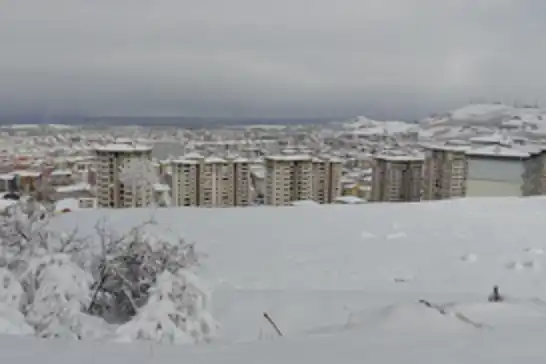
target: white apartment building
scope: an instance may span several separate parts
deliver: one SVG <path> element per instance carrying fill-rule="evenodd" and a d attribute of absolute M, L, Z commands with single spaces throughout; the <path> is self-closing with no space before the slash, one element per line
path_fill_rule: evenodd
<path fill-rule="evenodd" d="M 313 200 L 319 203 L 333 203 L 335 199 L 341 195 L 341 185 L 342 161 L 337 159 L 327 157 L 321 158 L 313 157 L 306 155 L 283 155 L 279 156 L 271 156 L 265 157 L 265 165 L 266 169 L 265 178 L 265 204 L 278 206 L 283 205 L 290 205 L 293 201 L 308 200 Z"/>
<path fill-rule="evenodd" d="M 192 159 L 179 159 L 171 161 L 172 184 L 171 189 L 173 206 L 199 206 L 200 178 L 200 161 Z"/>
<path fill-rule="evenodd" d="M 343 162 L 341 159 L 325 157 L 327 158 L 313 158 L 312 161 L 313 170 L 312 174 L 313 198 L 316 202 L 323 204 L 334 203 L 337 198 L 341 195 L 341 181 Z"/>
<path fill-rule="evenodd" d="M 251 204 L 253 196 L 251 192 L 251 166 L 252 164 L 250 159 L 241 158 L 237 158 L 232 160 L 234 171 L 233 170 L 234 182 L 234 206 L 247 206 Z"/>
<path fill-rule="evenodd" d="M 466 197 L 468 170 L 468 160 L 466 154 L 467 148 L 454 146 L 426 146 L 426 152 L 424 164 L 423 183 L 423 192 L 422 199 L 427 200 L 435 200 L 462 197 Z"/>
<path fill-rule="evenodd" d="M 265 204 L 278 206 L 289 205 L 294 201 L 305 200 L 313 200 L 313 165 L 311 156 L 303 155 L 283 155 L 281 156 L 269 156 L 264 158 L 266 167 L 265 188 Z"/>
<path fill-rule="evenodd" d="M 370 201 L 379 202 L 412 202 L 421 200 L 424 156 L 402 155 L 382 155 L 375 157 L 372 176 L 371 197 Z"/>
<path fill-rule="evenodd" d="M 103 146 L 97 146 L 95 149 L 97 168 L 97 199 L 99 207 L 108 208 L 119 208 L 142 207 L 151 205 L 153 200 L 153 189 L 151 184 L 142 184 L 131 186 L 124 185 L 120 178 L 122 168 L 124 164 L 133 159 L 140 160 L 146 163 L 151 163 L 153 147 L 128 143 L 116 143 Z"/>
<path fill-rule="evenodd" d="M 200 171 L 199 192 L 200 202 L 199 206 L 208 207 L 225 207 L 234 206 L 234 170 L 233 165 L 224 159 L 220 158 L 211 157 L 205 159 L 200 166 Z"/>
<path fill-rule="evenodd" d="M 251 203 L 250 194 L 250 161 L 245 159 L 228 159 L 211 157 L 209 158 L 193 158 L 173 160 L 171 163 L 172 167 L 172 202 L 174 206 L 230 207 L 235 206 L 247 206 Z"/>

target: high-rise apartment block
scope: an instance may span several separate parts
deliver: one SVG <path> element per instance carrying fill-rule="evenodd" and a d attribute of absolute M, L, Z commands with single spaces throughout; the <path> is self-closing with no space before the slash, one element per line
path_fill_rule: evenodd
<path fill-rule="evenodd" d="M 468 170 L 468 162 L 466 154 L 466 148 L 454 146 L 427 146 L 424 164 L 423 183 L 423 192 L 422 199 L 427 200 L 436 200 L 462 197 L 466 197 Z"/>
<path fill-rule="evenodd" d="M 330 203 L 337 198 L 340 194 L 341 171 L 342 165 L 340 160 L 328 158 L 317 158 L 306 155 L 282 155 L 278 156 L 269 156 L 265 158 L 266 175 L 265 178 L 265 205 L 290 205 L 293 201 L 308 200 L 313 200 L 320 203 Z"/>
<path fill-rule="evenodd" d="M 313 198 L 316 202 L 323 204 L 333 203 L 335 199 L 341 195 L 342 160 L 326 157 L 328 158 L 312 158 L 312 176 Z"/>
<path fill-rule="evenodd" d="M 269 156 L 265 158 L 266 175 L 265 178 L 265 205 L 289 205 L 292 201 L 305 200 L 311 200 L 313 195 L 312 180 L 313 165 L 311 157 L 306 155 L 284 155 L 280 156 Z"/>
<path fill-rule="evenodd" d="M 152 157 L 152 146 L 140 145 L 129 143 L 116 143 L 103 146 L 97 146 L 95 149 L 97 168 L 96 184 L 97 188 L 97 203 L 99 207 L 108 208 L 119 208 L 142 207 L 151 205 L 153 200 L 153 185 L 145 183 L 136 183 L 130 186 L 122 182 L 122 169 L 125 163 L 134 162 L 151 163 Z"/>
<path fill-rule="evenodd" d="M 250 160 L 237 158 L 233 159 L 211 158 L 193 158 L 173 160 L 171 164 L 172 174 L 172 201 L 174 206 L 230 207 L 235 206 L 247 206 L 251 204 L 250 187 Z"/>
<path fill-rule="evenodd" d="M 372 182 L 371 201 L 378 202 L 407 202 L 420 201 L 422 189 L 424 157 L 408 155 L 383 155 L 375 157 L 372 176 Z"/>

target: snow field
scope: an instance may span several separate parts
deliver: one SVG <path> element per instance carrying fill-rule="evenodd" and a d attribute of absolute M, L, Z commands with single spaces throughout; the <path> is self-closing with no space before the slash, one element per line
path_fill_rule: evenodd
<path fill-rule="evenodd" d="M 273 331 L 261 314 L 268 311 L 285 335 L 302 335 L 307 332 L 344 331 L 349 318 L 359 313 L 401 305 L 394 315 L 375 318 L 390 328 L 388 322 L 403 322 L 402 317 L 421 317 L 422 308 L 415 302 L 422 297 L 438 303 L 459 302 L 461 313 L 470 317 L 474 311 L 466 312 L 465 299 L 472 303 L 485 302 L 493 285 L 498 283 L 502 293 L 526 300 L 546 296 L 542 274 L 543 252 L 546 246 L 541 233 L 546 213 L 546 199 L 494 199 L 488 198 L 412 204 L 382 204 L 351 206 L 294 207 L 290 208 L 206 209 L 187 208 L 154 210 L 154 215 L 163 230 L 169 230 L 197 243 L 197 247 L 208 255 L 200 273 L 213 287 L 214 316 L 221 324 L 217 340 L 224 343 L 272 338 Z M 117 229 L 126 229 L 149 217 L 149 210 L 103 211 L 80 211 L 62 216 L 52 223 L 59 229 L 78 225 L 81 234 L 91 234 L 94 222 L 105 215 Z M 455 319 L 435 316 L 432 311 L 434 319 L 448 326 Z M 537 314 L 536 308 L 524 304 L 521 309 Z M 436 327 L 424 318 L 424 327 Z M 484 311 L 491 305 L 484 303 Z"/>
<path fill-rule="evenodd" d="M 0 338 L 0 351 L 4 361 L 35 362 L 45 357 L 57 364 L 106 362 L 115 358 L 116 363 L 177 363 L 182 360 L 205 363 L 361 363 L 367 359 L 374 362 L 397 363 L 402 358 L 408 362 L 477 363 L 512 363 L 519 359 L 529 363 L 542 363 L 546 350 L 542 342 L 546 329 L 546 290 L 543 270 L 546 245 L 543 239 L 546 204 L 545 198 L 475 199 L 413 204 L 388 204 L 279 208 L 220 209 L 139 209 L 120 211 L 81 211 L 56 217 L 49 226 L 56 231 L 72 231 L 75 226 L 80 237 L 89 237 L 88 244 L 94 244 L 96 222 L 107 218 L 110 226 L 123 233 L 154 215 L 159 225 L 147 227 L 148 232 L 162 237 L 174 232 L 184 237 L 207 255 L 198 273 L 212 288 L 212 315 L 221 325 L 212 344 L 176 347 L 156 344 L 47 340 L 8 335 Z M 0 323 L 5 333 L 20 332 L 24 319 L 15 314 Z M 502 303 L 489 303 L 486 298 L 496 283 L 507 300 Z M 284 336 L 278 337 L 262 315 L 265 311 L 273 318 Z M 10 304 L 16 297 L 0 293 L 4 303 L 0 310 L 13 310 Z M 439 305 L 440 309 L 426 307 L 420 299 Z M 10 279 L 2 279 L 4 286 L 10 286 Z"/>
<path fill-rule="evenodd" d="M 154 214 L 159 225 L 148 228 L 159 235 L 174 232 L 185 237 L 208 255 L 199 273 L 212 287 L 213 316 L 222 324 L 212 345 L 175 347 L 148 343 L 131 344 L 64 341 L 7 336 L 0 339 L 0 351 L 5 362 L 33 363 L 45 357 L 57 364 L 107 362 L 115 358 L 116 363 L 178 363 L 182 360 L 204 363 L 361 363 L 367 360 L 384 363 L 412 362 L 473 363 L 542 363 L 546 352 L 543 342 L 546 324 L 546 294 L 543 275 L 544 252 L 543 225 L 546 216 L 546 198 L 526 199 L 475 199 L 414 204 L 389 204 L 280 208 L 218 209 L 171 209 L 111 211 L 82 211 L 61 216 L 52 221 L 51 227 L 60 231 L 71 231 L 76 225 L 80 236 L 93 237 L 95 221 L 106 218 L 114 228 L 124 232 Z M 504 303 L 488 303 L 487 298 L 494 283 L 507 298 Z M 274 319 L 285 336 L 279 338 L 263 317 L 265 311 Z M 441 307 L 443 314 L 418 302 L 423 298 Z"/>

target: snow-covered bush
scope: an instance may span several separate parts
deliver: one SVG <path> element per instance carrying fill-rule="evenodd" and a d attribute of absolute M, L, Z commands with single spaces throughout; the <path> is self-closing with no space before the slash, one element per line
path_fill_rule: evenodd
<path fill-rule="evenodd" d="M 146 159 L 131 157 L 123 162 L 119 169 L 119 177 L 121 182 L 126 186 L 132 190 L 132 194 L 134 201 L 133 206 L 137 207 L 136 200 L 139 193 L 142 194 L 147 190 L 151 190 L 153 185 L 157 182 L 158 178 L 155 168 L 152 161 Z"/>
<path fill-rule="evenodd" d="M 115 234 L 115 229 L 97 225 L 96 239 L 78 237 L 77 231 L 57 233 L 48 230 L 49 212 L 32 200 L 23 200 L 0 217 L 0 333 L 33 334 L 43 338 L 88 339 L 110 337 L 135 340 L 142 339 L 174 343 L 209 342 L 215 333 L 216 323 L 209 313 L 209 300 L 207 291 L 192 271 L 197 266 L 199 259 L 193 245 L 172 236 L 160 236 L 146 231 L 154 221 L 142 223 L 123 234 Z"/>
<path fill-rule="evenodd" d="M 158 276 L 154 285 L 150 290 L 150 296 L 146 304 L 131 321 L 121 326 L 117 331 L 118 339 L 123 341 L 144 340 L 172 343 L 208 342 L 215 334 L 217 324 L 209 312 L 209 297 L 207 291 L 202 289 L 203 285 L 191 271 L 180 269 L 175 274 L 165 270 Z"/>
<path fill-rule="evenodd" d="M 32 327 L 26 322 L 25 317 L 21 312 L 9 306 L 0 303 L 0 333 L 6 335 L 34 335 L 35 333 Z"/>
<path fill-rule="evenodd" d="M 18 280 L 12 272 L 5 268 L 0 268 L 0 302 L 6 306 L 8 306 L 16 310 L 18 310 L 22 308 L 25 293 L 21 285 Z"/>
<path fill-rule="evenodd" d="M 46 337 L 81 338 L 81 318 L 90 300 L 90 287 L 92 283 L 92 277 L 71 261 L 71 257 L 66 254 L 55 254 L 33 260 L 29 268 L 21 278 L 26 289 L 27 297 L 29 301 L 26 310 L 27 321 L 35 327 L 38 335 Z"/>
<path fill-rule="evenodd" d="M 48 242 L 48 233 L 46 227 L 49 221 L 49 216 L 47 211 L 43 206 L 32 199 L 27 199 L 9 207 L 0 218 L 0 238 L 1 242 L 0 251 L 0 267 L 6 267 L 15 272 L 20 273 L 26 269 L 28 264 L 33 257 L 42 256 L 47 253 L 49 249 Z"/>
<path fill-rule="evenodd" d="M 133 317 L 148 300 L 149 290 L 156 280 L 159 274 L 165 271 L 176 272 L 181 269 L 193 267 L 198 263 L 198 256 L 195 251 L 193 244 L 189 244 L 180 239 L 175 242 L 167 238 L 161 238 L 150 234 L 140 228 L 136 228 L 122 238 L 117 240 L 115 246 L 108 244 L 109 248 L 100 266 L 97 289 L 97 293 L 91 307 L 100 312 L 110 311 L 110 315 L 121 321 L 126 321 Z"/>

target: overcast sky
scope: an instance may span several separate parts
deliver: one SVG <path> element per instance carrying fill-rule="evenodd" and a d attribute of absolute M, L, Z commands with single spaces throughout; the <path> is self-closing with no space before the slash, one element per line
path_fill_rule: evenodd
<path fill-rule="evenodd" d="M 464 104 L 472 97 L 486 97 L 507 101 L 546 101 L 546 0 L 160 0 L 0 0 L 0 113 L 116 115 L 257 116 L 330 116 L 364 114 L 378 117 L 411 119 Z"/>

